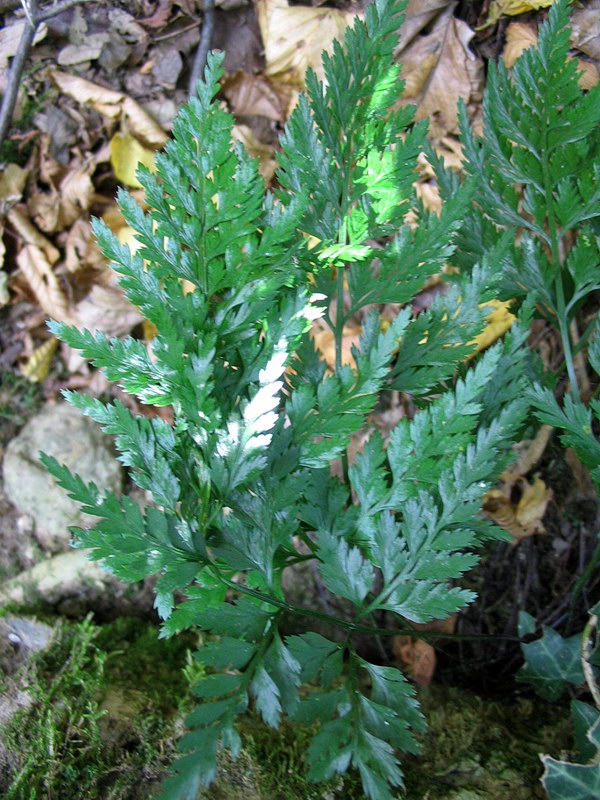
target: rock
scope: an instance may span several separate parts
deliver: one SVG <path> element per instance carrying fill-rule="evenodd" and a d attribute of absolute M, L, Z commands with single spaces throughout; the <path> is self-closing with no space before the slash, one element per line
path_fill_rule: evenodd
<path fill-rule="evenodd" d="M 81 513 L 79 504 L 73 501 L 39 462 L 39 450 L 44 451 L 79 474 L 85 482 L 93 481 L 101 490 L 110 489 L 119 493 L 122 483 L 122 471 L 113 451 L 110 438 L 103 434 L 99 426 L 65 402 L 54 406 L 46 406 L 41 413 L 29 421 L 18 436 L 9 443 L 4 458 L 4 490 L 10 501 L 23 513 L 35 519 L 35 537 L 47 551 L 58 552 L 65 549 L 70 537 L 68 526 L 89 526 L 97 520 Z"/>
<path fill-rule="evenodd" d="M 0 671 L 7 675 L 11 675 L 18 669 L 34 654 L 47 648 L 53 639 L 53 629 L 49 625 L 30 618 L 8 615 L 0 620 Z M 2 721 L 2 708 L 0 704 L 0 724 Z"/>
<path fill-rule="evenodd" d="M 51 610 L 72 618 L 82 618 L 91 610 L 98 621 L 107 621 L 120 616 L 133 616 L 156 620 L 156 614 L 153 609 L 153 579 L 149 578 L 142 582 L 131 585 L 122 582 L 103 569 L 99 564 L 88 559 L 86 550 L 71 550 L 43 561 L 6 582 L 0 589 L 0 606 L 9 604 L 30 609 Z"/>

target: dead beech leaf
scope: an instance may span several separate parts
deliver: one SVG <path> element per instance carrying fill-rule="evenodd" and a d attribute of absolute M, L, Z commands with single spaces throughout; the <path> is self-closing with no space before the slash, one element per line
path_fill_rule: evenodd
<path fill-rule="evenodd" d="M 77 321 L 78 327 L 94 331 L 101 331 L 110 337 L 118 337 L 129 333 L 143 318 L 138 309 L 127 300 L 119 286 L 104 286 L 95 284 L 88 295 L 74 307 L 73 314 Z"/>
<path fill-rule="evenodd" d="M 49 316 L 60 321 L 71 322 L 68 306 L 68 302 L 50 265 L 43 250 L 34 244 L 26 244 L 16 256 L 17 263 L 30 288 L 43 311 Z"/>
<path fill-rule="evenodd" d="M 268 185 L 273 177 L 277 167 L 277 163 L 274 157 L 274 146 L 261 142 L 249 126 L 243 125 L 234 125 L 232 131 L 232 137 L 243 144 L 248 154 L 253 158 L 258 158 L 259 162 L 259 171 Z"/>
<path fill-rule="evenodd" d="M 49 192 L 37 192 L 28 199 L 28 209 L 36 225 L 42 230 L 48 233 L 59 232 L 69 227 L 83 214 L 88 213 L 94 194 L 94 187 L 91 178 L 91 174 L 95 169 L 95 165 L 92 161 L 77 168 L 70 170 L 63 176 L 57 187 L 52 186 Z"/>
<path fill-rule="evenodd" d="M 34 245 L 42 251 L 46 260 L 52 265 L 56 263 L 60 256 L 60 252 L 32 223 L 18 208 L 14 207 L 7 213 L 7 218 L 17 234 L 26 244 Z"/>
<path fill-rule="evenodd" d="M 399 31 L 399 41 L 395 52 L 395 56 L 399 53 L 413 41 L 417 35 L 431 23 L 437 15 L 453 3 L 453 0 L 409 0 L 408 4 L 404 12 L 404 21 Z"/>
<path fill-rule="evenodd" d="M 53 356 L 57 349 L 58 345 L 58 340 L 54 337 L 52 337 L 34 350 L 29 357 L 27 361 L 21 368 L 21 372 L 30 382 L 35 383 L 41 382 L 48 376 Z"/>
<path fill-rule="evenodd" d="M 0 27 L 0 67 L 6 66 L 8 60 L 16 55 L 18 48 L 25 26 L 29 24 L 26 19 L 16 21 L 9 25 L 4 27 Z M 44 39 L 48 32 L 47 24 L 43 23 L 37 28 L 33 44 L 35 45 Z"/>
<path fill-rule="evenodd" d="M 506 67 L 511 68 L 524 51 L 532 46 L 536 46 L 538 39 L 537 32 L 529 24 L 517 22 L 511 22 L 505 30 L 506 42 L 502 58 Z"/>
<path fill-rule="evenodd" d="M 506 491 L 510 492 L 518 479 L 526 475 L 537 463 L 544 453 L 551 436 L 554 429 L 551 425 L 542 425 L 533 439 L 529 440 L 524 440 L 514 445 L 513 450 L 518 454 L 515 462 L 508 467 L 501 475 L 500 479 Z"/>
<path fill-rule="evenodd" d="M 470 49 L 469 44 L 474 34 L 467 24 L 451 15 L 454 9 L 450 8 L 439 16 L 430 33 L 419 37 L 397 56 L 402 65 L 402 77 L 406 83 L 403 101 L 417 104 L 416 119 L 430 118 L 430 131 L 433 138 L 440 138 L 450 133 L 458 133 L 458 100 L 462 98 L 468 106 L 480 100 L 483 84 L 483 63 Z"/>
<path fill-rule="evenodd" d="M 331 51 L 334 39 L 343 41 L 345 31 L 356 15 L 353 13 L 331 8 L 312 8 L 305 6 L 289 6 L 286 0 L 257 0 L 258 19 L 263 42 L 266 62 L 265 76 L 272 81 L 274 85 L 286 84 L 298 90 L 303 90 L 306 69 L 311 66 L 319 79 L 325 79 L 320 56 L 323 50 Z M 295 98 L 291 99 L 287 114 L 295 103 Z"/>
<path fill-rule="evenodd" d="M 573 9 L 570 16 L 569 25 L 571 31 L 570 40 L 572 45 L 589 57 L 600 61 L 600 0 L 588 0 L 583 6 Z"/>
<path fill-rule="evenodd" d="M 285 121 L 285 106 L 269 82 L 264 78 L 240 70 L 232 75 L 225 78 L 222 84 L 222 90 L 234 113 L 238 115 L 260 115 L 276 121 Z"/>
<path fill-rule="evenodd" d="M 74 273 L 82 269 L 92 269 L 99 270 L 106 266 L 107 260 L 101 251 L 88 220 L 82 218 L 75 221 L 67 233 L 65 243 L 65 267 L 69 272 Z"/>
<path fill-rule="evenodd" d="M 543 533 L 545 531 L 542 521 L 547 507 L 553 495 L 552 490 L 548 488 L 543 480 L 535 475 L 532 483 L 527 482 L 525 478 L 520 478 L 521 486 L 523 491 L 520 499 L 516 507 L 516 519 L 523 528 L 528 531 Z"/>
<path fill-rule="evenodd" d="M 168 136 L 146 111 L 135 101 L 124 93 L 105 88 L 77 76 L 62 72 L 54 69 L 49 72 L 50 76 L 58 89 L 74 98 L 78 103 L 90 105 L 103 115 L 115 120 L 122 119 L 126 121 L 130 132 L 147 145 L 156 148 L 162 147 L 168 141 Z"/>
<path fill-rule="evenodd" d="M 128 186 L 135 188 L 142 188 L 136 174 L 140 164 L 153 171 L 155 161 L 155 151 L 144 147 L 136 138 L 126 133 L 116 133 L 110 141 L 111 163 L 116 179 Z"/>
<path fill-rule="evenodd" d="M 531 11 L 538 10 L 549 7 L 553 4 L 554 0 L 493 0 L 489 8 L 487 20 L 481 28 L 488 27 L 495 24 L 501 16 L 505 15 L 510 16 L 514 16 Z"/>

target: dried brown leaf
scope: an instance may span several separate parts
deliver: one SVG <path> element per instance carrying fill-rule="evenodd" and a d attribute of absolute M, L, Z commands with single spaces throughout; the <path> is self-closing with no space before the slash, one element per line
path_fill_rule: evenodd
<path fill-rule="evenodd" d="M 29 244 L 34 245 L 43 251 L 45 259 L 51 264 L 55 264 L 58 260 L 60 256 L 59 250 L 36 228 L 28 217 L 18 208 L 13 208 L 7 213 L 7 218 L 17 234 L 25 244 Z"/>
<path fill-rule="evenodd" d="M 274 156 L 274 146 L 261 142 L 251 128 L 245 125 L 234 125 L 232 131 L 233 138 L 243 143 L 244 146 L 250 156 L 259 160 L 259 170 L 264 179 L 267 184 L 272 180 L 277 166 Z"/>
<path fill-rule="evenodd" d="M 571 30 L 571 36 L 570 38 L 572 45 L 586 55 L 600 61 L 600 0 L 588 0 L 584 6 L 574 9 L 570 17 L 569 26 Z"/>
<path fill-rule="evenodd" d="M 16 260 L 19 267 L 39 305 L 48 316 L 60 321 L 71 322 L 68 301 L 49 262 L 43 250 L 34 244 L 26 244 L 17 255 Z"/>
<path fill-rule="evenodd" d="M 536 30 L 526 23 L 513 22 L 508 25 L 505 32 L 506 40 L 505 48 L 503 54 L 503 60 L 506 67 L 511 68 L 524 51 L 530 47 L 537 45 L 538 38 Z"/>
<path fill-rule="evenodd" d="M 354 13 L 331 8 L 311 8 L 304 6 L 289 6 L 286 0 L 257 0 L 257 13 L 264 46 L 266 64 L 265 75 L 277 88 L 281 84 L 286 84 L 298 91 L 303 89 L 306 69 L 312 67 L 320 80 L 325 78 L 320 57 L 323 50 L 331 51 L 334 39 L 343 40 L 345 30 L 355 17 Z M 288 114 L 296 98 L 292 97 L 287 112 Z"/>
<path fill-rule="evenodd" d="M 430 118 L 430 130 L 434 139 L 458 132 L 458 100 L 462 98 L 468 106 L 480 100 L 483 84 L 483 63 L 470 49 L 469 45 L 474 33 L 465 22 L 454 17 L 450 9 L 440 15 L 430 33 L 417 39 L 397 56 L 402 64 L 402 76 L 406 82 L 404 101 L 417 104 L 416 119 Z"/>
<path fill-rule="evenodd" d="M 409 636 L 395 636 L 392 641 L 392 649 L 398 663 L 410 676 L 418 686 L 426 686 L 430 684 L 436 667 L 436 655 L 433 647 L 422 639 Z"/>
<path fill-rule="evenodd" d="M 256 76 L 240 70 L 224 79 L 222 86 L 223 91 L 234 113 L 238 115 L 260 115 L 276 121 L 285 121 L 285 109 L 284 104 L 271 85 L 266 79 L 260 76 Z"/>

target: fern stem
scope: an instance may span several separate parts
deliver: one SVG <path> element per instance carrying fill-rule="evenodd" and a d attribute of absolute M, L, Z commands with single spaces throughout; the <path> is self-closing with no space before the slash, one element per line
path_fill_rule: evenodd
<path fill-rule="evenodd" d="M 566 308 L 563 279 L 563 266 L 560 251 L 560 239 L 556 217 L 554 210 L 554 199 L 552 189 L 552 184 L 548 166 L 548 157 L 543 157 L 541 162 L 543 177 L 543 181 L 550 232 L 552 259 L 557 268 L 555 284 L 556 298 L 556 311 L 559 330 L 564 353 L 567 373 L 575 402 L 580 402 L 580 393 L 578 381 L 574 365 L 572 347 Z M 549 150 L 547 139 L 547 132 L 544 133 L 542 152 L 547 154 Z"/>
<path fill-rule="evenodd" d="M 473 641 L 489 641 L 495 639 L 517 642 L 521 641 L 520 637 L 510 636 L 492 636 L 485 634 L 447 634 L 417 630 L 411 627 L 378 628 L 364 625 L 303 607 L 297 606 L 232 581 L 223 576 L 215 566 L 211 570 L 217 579 L 231 589 L 235 591 L 266 603 L 289 613 L 312 618 L 327 622 L 334 626 L 342 628 L 350 633 L 363 634 L 375 636 L 393 637 L 399 635 L 409 635 L 417 638 L 432 639 L 441 639 Z"/>

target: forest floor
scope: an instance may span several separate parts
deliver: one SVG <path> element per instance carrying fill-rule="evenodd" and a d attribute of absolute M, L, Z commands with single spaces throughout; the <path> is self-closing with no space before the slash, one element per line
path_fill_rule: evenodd
<path fill-rule="evenodd" d="M 113 197 L 121 184 L 141 198 L 133 167 L 140 161 L 151 165 L 155 151 L 166 142 L 177 110 L 185 103 L 204 20 L 201 0 L 109 0 L 74 4 L 43 22 L 26 61 L 10 130 L 0 146 L 0 458 L 25 425 L 45 408 L 57 405 L 65 387 L 126 399 L 121 391 L 47 332 L 48 316 L 111 335 L 148 335 L 139 313 L 123 297 L 91 232 L 90 217 L 101 217 L 124 242 L 130 235 Z M 509 485 L 499 485 L 510 542 L 492 544 L 465 583 L 479 598 L 456 622 L 457 633 L 490 635 L 488 641 L 436 646 L 435 658 L 405 641 L 391 655 L 419 684 L 432 735 L 424 743 L 424 757 L 407 761 L 407 796 L 416 800 L 542 799 L 538 753 L 570 749 L 566 706 L 544 704 L 513 677 L 521 662 L 519 645 L 504 638 L 514 635 L 520 609 L 567 636 L 582 629 L 583 613 L 570 610 L 571 591 L 593 553 L 600 511 L 586 474 L 548 435 Z M 0 793 L 9 798 L 142 798 L 155 789 L 173 754 L 197 666 L 188 659 L 194 638 L 159 642 L 148 586 L 109 605 L 90 590 L 80 603 L 64 596 L 4 603 L 4 636 L 12 643 L 14 615 L 34 613 L 50 630 L 43 646 L 0 663 L 7 699 L 0 707 L 0 721 L 13 720 L 0 753 Z M 222 98 L 235 116 L 235 135 L 259 161 L 266 181 L 274 183 L 274 149 L 297 97 L 307 65 L 318 70 L 320 50 L 341 33 L 357 9 L 344 2 L 308 7 L 275 0 L 217 2 L 210 46 L 226 51 Z M 547 11 L 534 1 L 411 0 L 397 55 L 404 66 L 407 102 L 416 103 L 418 116 L 429 116 L 432 143 L 452 168 L 461 169 L 456 102 L 462 97 L 475 124 L 481 124 L 481 104 L 488 60 L 503 58 L 508 67 L 535 39 Z M 249 716 L 243 760 L 235 766 L 225 764 L 211 798 L 357 798 L 361 795 L 351 777 L 317 790 L 305 781 L 302 754 L 308 731 L 263 732 Z M 28 511 L 11 503 L 0 482 L 0 587 L 69 548 L 40 537 Z M 575 10 L 571 42 L 588 87 L 600 79 L 600 0 L 589 0 Z M 0 0 L 0 93 L 5 93 L 25 21 L 19 2 Z M 530 340 L 550 363 L 561 356 L 553 332 L 537 323 Z M 436 211 L 440 202 L 431 170 L 423 163 L 416 188 L 426 207 Z M 590 605 L 599 590 L 599 579 L 588 584 L 579 607 Z M 385 398 L 380 425 L 399 407 L 398 397 Z M 326 359 L 333 343 L 314 337 Z M 30 735 L 46 729 L 46 739 Z M 45 637 L 43 628 L 27 635 Z"/>

